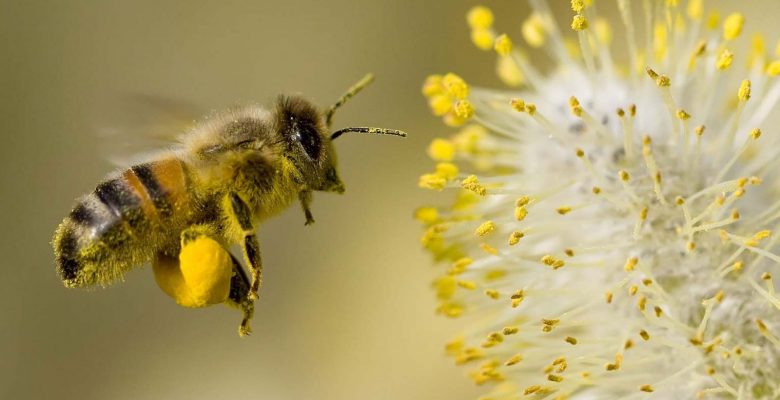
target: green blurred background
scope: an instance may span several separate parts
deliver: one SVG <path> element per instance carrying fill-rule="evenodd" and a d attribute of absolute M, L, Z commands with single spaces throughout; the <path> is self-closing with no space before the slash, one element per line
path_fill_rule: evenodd
<path fill-rule="evenodd" d="M 435 273 L 418 243 L 419 228 L 411 218 L 413 208 L 436 197 L 416 188 L 417 176 L 431 167 L 423 151 L 433 137 L 450 131 L 431 115 L 418 89 L 428 73 L 455 71 L 473 84 L 496 86 L 493 55 L 480 52 L 470 44 L 464 15 L 475 1 L 351 0 L 227 1 L 69 1 L 0 1 L 0 109 L 2 200 L 0 323 L 0 398 L 119 399 L 157 398 L 376 399 L 472 399 L 480 393 L 443 354 L 443 345 L 459 325 L 433 315 L 433 295 L 427 286 Z M 268 104 L 277 93 L 302 93 L 325 107 L 366 72 L 375 72 L 378 81 L 337 114 L 335 126 L 372 125 L 404 129 L 412 135 L 406 140 L 353 136 L 337 143 L 346 195 L 316 195 L 313 209 L 317 224 L 307 228 L 298 206 L 263 225 L 260 232 L 266 275 L 250 338 L 238 339 L 239 312 L 220 306 L 195 311 L 178 307 L 156 287 L 149 268 L 138 269 L 113 288 L 89 292 L 64 289 L 55 273 L 50 239 L 54 229 L 79 195 L 91 191 L 110 168 L 96 134 L 116 99 L 135 93 L 185 100 L 208 110 L 253 101 Z M 738 7 L 748 15 L 749 29 L 778 34 L 772 23 L 777 0 L 742 1 L 709 1 L 728 11 Z M 528 13 L 525 1 L 485 1 L 497 14 L 497 28 L 519 40 L 520 22 Z M 569 20 L 568 0 L 552 0 L 561 19 Z"/>

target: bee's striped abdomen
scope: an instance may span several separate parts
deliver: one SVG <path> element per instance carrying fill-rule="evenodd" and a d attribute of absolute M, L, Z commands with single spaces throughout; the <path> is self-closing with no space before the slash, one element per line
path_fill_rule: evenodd
<path fill-rule="evenodd" d="M 178 227 L 189 214 L 189 197 L 187 179 L 184 165 L 177 159 L 171 158 L 134 166 L 117 177 L 100 183 L 94 192 L 81 199 L 57 230 L 54 240 L 55 252 L 57 256 L 58 271 L 66 286 L 87 286 L 95 284 L 105 285 L 121 278 L 124 272 L 136 265 L 145 263 L 162 244 L 178 231 Z"/>

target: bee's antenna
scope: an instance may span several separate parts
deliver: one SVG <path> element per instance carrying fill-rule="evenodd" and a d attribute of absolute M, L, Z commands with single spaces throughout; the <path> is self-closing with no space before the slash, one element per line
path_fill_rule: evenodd
<path fill-rule="evenodd" d="M 404 132 L 399 130 L 385 128 L 365 127 L 348 127 L 335 131 L 330 137 L 331 141 L 337 138 L 343 134 L 348 132 L 373 134 L 390 135 L 405 137 L 408 135 Z"/>
<path fill-rule="evenodd" d="M 357 94 L 374 80 L 374 74 L 368 73 L 359 81 L 348 89 L 346 93 L 339 98 L 326 112 L 326 123 L 329 128 L 332 123 L 333 116 L 336 110 L 344 104 L 351 98 Z"/>

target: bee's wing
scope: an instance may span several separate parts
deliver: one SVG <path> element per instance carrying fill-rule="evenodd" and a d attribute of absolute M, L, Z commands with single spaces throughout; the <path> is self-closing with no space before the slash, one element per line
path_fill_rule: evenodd
<path fill-rule="evenodd" d="M 181 146 L 180 138 L 192 128 L 204 114 L 200 108 L 188 102 L 152 95 L 134 94 L 120 97 L 115 103 L 109 102 L 108 106 L 100 106 L 109 109 L 100 113 L 96 129 L 99 139 L 101 150 L 109 162 L 118 167 L 127 167 L 150 159 L 153 155 L 165 150 L 175 149 Z"/>

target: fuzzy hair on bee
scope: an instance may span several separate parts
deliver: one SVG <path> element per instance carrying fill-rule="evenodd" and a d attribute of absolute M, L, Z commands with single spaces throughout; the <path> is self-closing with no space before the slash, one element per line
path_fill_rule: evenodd
<path fill-rule="evenodd" d="M 254 305 L 262 280 L 262 258 L 256 232 L 258 225 L 298 201 L 303 211 L 306 225 L 315 222 L 310 208 L 314 191 L 343 193 L 345 188 L 339 176 L 333 140 L 348 132 L 407 136 L 404 132 L 384 128 L 350 127 L 331 132 L 333 113 L 374 79 L 370 74 L 350 88 L 331 108 L 322 111 L 300 96 L 279 96 L 271 110 L 257 105 L 236 107 L 214 115 L 187 132 L 175 147 L 107 178 L 91 193 L 81 198 L 56 230 L 53 241 L 57 271 L 65 286 L 71 288 L 105 287 L 123 279 L 127 271 L 150 262 L 159 287 L 184 307 L 202 307 L 222 303 L 238 308 L 244 316 L 238 330 L 241 336 L 249 334 Z M 242 249 L 242 257 L 236 257 L 228 250 L 235 243 Z"/>

